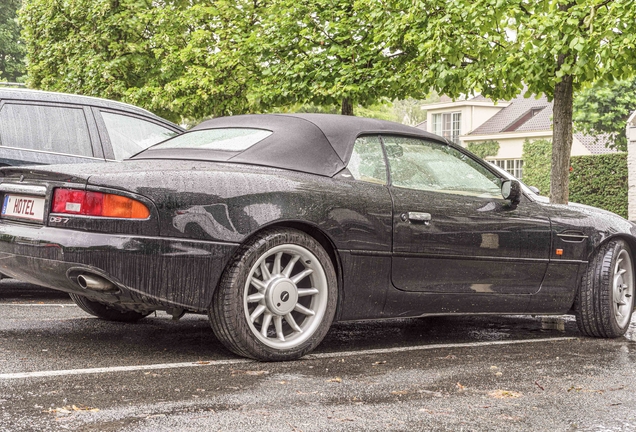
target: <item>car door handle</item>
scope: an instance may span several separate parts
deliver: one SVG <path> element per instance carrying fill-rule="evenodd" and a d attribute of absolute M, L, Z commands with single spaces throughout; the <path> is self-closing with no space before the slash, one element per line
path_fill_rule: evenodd
<path fill-rule="evenodd" d="M 432 218 L 430 213 L 418 212 L 408 212 L 401 215 L 401 219 L 404 221 L 409 220 L 415 222 L 423 222 L 427 225 L 431 220 Z"/>

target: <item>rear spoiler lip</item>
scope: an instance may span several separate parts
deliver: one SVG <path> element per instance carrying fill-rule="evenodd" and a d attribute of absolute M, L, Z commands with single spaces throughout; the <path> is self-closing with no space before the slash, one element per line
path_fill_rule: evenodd
<path fill-rule="evenodd" d="M 59 182 L 65 182 L 73 184 L 87 184 L 90 175 L 80 177 L 74 174 L 66 173 L 59 171 L 49 170 L 45 168 L 46 166 L 41 167 L 37 166 L 23 166 L 21 167 L 4 167 L 0 168 L 0 183 L 20 183 L 28 184 L 34 181 L 39 183 L 48 181 Z"/>

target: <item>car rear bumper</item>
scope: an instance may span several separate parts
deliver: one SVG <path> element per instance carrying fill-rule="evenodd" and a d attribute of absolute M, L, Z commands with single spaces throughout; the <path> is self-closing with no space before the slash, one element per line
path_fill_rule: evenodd
<path fill-rule="evenodd" d="M 204 311 L 208 309 L 215 289 L 226 265 L 239 244 L 165 238 L 95 233 L 10 222 L 0 220 L 0 273 L 28 282 L 63 291 L 87 296 L 95 300 L 113 303 L 128 304 L 155 309 L 182 308 L 195 311 Z M 113 282 L 119 288 L 113 292 L 100 292 L 81 288 L 76 279 L 77 274 L 87 274 L 101 276 Z"/>

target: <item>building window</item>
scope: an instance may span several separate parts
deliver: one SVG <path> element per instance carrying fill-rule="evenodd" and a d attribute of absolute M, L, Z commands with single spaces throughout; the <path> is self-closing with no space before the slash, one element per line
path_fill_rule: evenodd
<path fill-rule="evenodd" d="M 459 145 L 459 140 L 461 125 L 461 112 L 454 112 L 452 113 L 448 113 L 432 114 L 432 132 L 445 138 Z"/>
<path fill-rule="evenodd" d="M 489 161 L 492 163 L 507 171 L 515 177 L 521 180 L 523 175 L 523 159 L 505 159 L 503 160 L 497 160 Z"/>

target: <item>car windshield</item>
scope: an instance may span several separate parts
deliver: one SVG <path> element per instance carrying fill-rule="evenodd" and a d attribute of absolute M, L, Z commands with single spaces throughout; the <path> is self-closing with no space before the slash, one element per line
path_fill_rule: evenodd
<path fill-rule="evenodd" d="M 222 128 L 218 129 L 208 129 L 191 131 L 178 136 L 151 147 L 152 150 L 161 149 L 186 149 L 184 148 L 215 150 L 236 152 L 245 150 L 271 135 L 271 131 L 259 129 L 247 128 Z"/>

